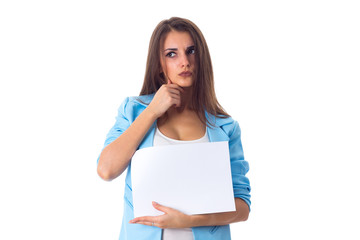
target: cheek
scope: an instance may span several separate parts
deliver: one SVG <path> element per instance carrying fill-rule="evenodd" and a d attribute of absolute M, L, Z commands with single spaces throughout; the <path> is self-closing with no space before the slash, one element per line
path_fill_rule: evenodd
<path fill-rule="evenodd" d="M 175 71 L 176 73 L 177 65 L 176 61 L 172 61 L 167 64 L 167 69 L 169 74 L 173 74 Z"/>
<path fill-rule="evenodd" d="M 195 67 L 195 63 L 196 59 L 195 61 L 195 55 L 191 55 L 191 58 L 190 56 L 189 60 L 191 64 L 191 65 Z"/>

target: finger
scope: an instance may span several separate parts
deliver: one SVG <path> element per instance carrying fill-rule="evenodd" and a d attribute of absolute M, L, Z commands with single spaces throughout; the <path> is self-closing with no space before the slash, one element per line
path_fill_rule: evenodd
<path fill-rule="evenodd" d="M 183 92 L 185 91 L 181 88 L 183 87 L 178 86 L 180 85 L 174 84 L 169 78 L 168 80 L 168 84 L 166 85 L 171 86 L 178 88 L 178 89 Z"/>
<path fill-rule="evenodd" d="M 178 105 L 181 104 L 181 98 L 178 96 L 174 95 L 173 97 L 172 95 L 172 98 L 170 102 L 170 103 Z"/>
<path fill-rule="evenodd" d="M 172 92 L 170 96 L 171 98 L 171 102 L 173 105 L 177 105 L 181 104 L 181 96 L 173 93 Z"/>
<path fill-rule="evenodd" d="M 150 226 L 154 226 L 157 224 L 152 225 L 152 222 L 136 222 L 136 224 L 140 224 Z"/>
<path fill-rule="evenodd" d="M 181 95 L 180 91 L 174 88 L 169 88 L 168 91 L 173 94 L 177 94 L 175 95 L 179 96 Z"/>
<path fill-rule="evenodd" d="M 181 107 L 181 101 L 179 100 L 175 101 L 174 101 L 171 106 L 175 108 L 180 107 Z"/>
<path fill-rule="evenodd" d="M 156 208 L 156 209 L 161 211 L 165 213 L 166 213 L 172 210 L 171 208 L 167 207 L 164 206 L 157 203 L 153 201 L 152 203 L 153 203 L 154 208 Z"/>
<path fill-rule="evenodd" d="M 177 89 L 179 91 L 184 92 L 184 89 L 178 85 L 176 84 L 170 84 L 172 85 L 169 84 L 166 86 L 170 88 L 168 89 Z"/>
<path fill-rule="evenodd" d="M 147 216 L 143 216 L 145 217 L 138 217 L 131 220 L 128 222 L 131 223 L 145 222 L 149 222 L 151 223 L 155 221 L 155 218 L 153 217 Z"/>
<path fill-rule="evenodd" d="M 172 106 L 175 107 L 180 107 L 181 105 L 181 100 L 179 99 L 175 101 L 174 102 Z"/>

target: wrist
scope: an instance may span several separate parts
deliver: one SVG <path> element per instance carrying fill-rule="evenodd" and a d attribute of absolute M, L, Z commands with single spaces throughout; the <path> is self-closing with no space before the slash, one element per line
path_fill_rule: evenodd
<path fill-rule="evenodd" d="M 158 115 L 149 107 L 148 107 L 144 110 L 145 114 L 147 114 L 154 122 L 158 117 Z"/>
<path fill-rule="evenodd" d="M 190 215 L 189 218 L 189 222 L 192 228 L 193 227 L 206 226 L 210 225 L 209 222 L 210 215 L 206 214 L 197 214 L 195 215 Z"/>

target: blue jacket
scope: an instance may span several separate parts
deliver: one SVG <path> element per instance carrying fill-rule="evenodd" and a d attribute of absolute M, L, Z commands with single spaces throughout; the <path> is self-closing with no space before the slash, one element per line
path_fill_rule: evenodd
<path fill-rule="evenodd" d="M 234 197 L 241 198 L 250 206 L 250 186 L 248 178 L 245 175 L 249 169 L 248 162 L 244 160 L 242 144 L 241 144 L 239 124 L 230 117 L 224 119 L 213 116 L 205 111 L 205 116 L 211 123 L 215 123 L 216 127 L 208 127 L 207 132 L 210 142 L 223 141 L 229 141 L 229 147 L 232 177 L 234 193 Z M 122 223 L 119 240 L 161 240 L 161 235 L 162 229 L 155 226 L 149 226 L 138 224 L 129 224 L 129 221 L 134 218 L 133 209 L 132 189 L 131 178 L 131 161 L 128 166 L 127 175 L 125 180 L 124 201 L 124 207 Z M 142 112 L 148 106 L 136 100 L 139 98 L 144 102 L 149 104 L 155 95 L 153 94 L 136 97 L 127 97 L 121 104 L 118 110 L 118 114 L 115 124 L 110 130 L 106 137 L 104 148 L 122 134 Z M 192 227 L 194 240 L 227 240 L 231 239 L 230 230 L 230 225 L 223 225 L 219 226 L 214 226 Z M 154 135 L 157 121 L 155 121 L 146 134 L 137 149 L 139 149 L 153 146 Z"/>

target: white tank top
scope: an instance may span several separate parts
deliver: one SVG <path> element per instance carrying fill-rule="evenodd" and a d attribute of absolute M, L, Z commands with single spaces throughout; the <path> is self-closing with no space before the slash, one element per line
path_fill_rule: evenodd
<path fill-rule="evenodd" d="M 198 143 L 203 142 L 209 142 L 209 139 L 207 133 L 207 129 L 206 127 L 205 135 L 201 138 L 199 139 L 186 141 L 173 139 L 168 137 L 161 133 L 158 127 L 157 127 L 154 135 L 154 139 L 153 146 L 167 145 L 174 144 Z M 194 240 L 193 234 L 191 228 L 166 228 L 168 229 L 163 229 L 162 240 Z"/>

